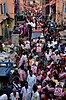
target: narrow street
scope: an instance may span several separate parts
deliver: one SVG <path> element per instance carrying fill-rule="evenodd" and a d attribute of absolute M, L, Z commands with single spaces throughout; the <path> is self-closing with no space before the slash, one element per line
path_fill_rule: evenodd
<path fill-rule="evenodd" d="M 30 0 L 23 1 L 19 0 L 16 0 L 9 2 L 7 0 L 1 1 L 3 0 L 0 0 L 1 6 L 4 5 L 4 10 L 5 11 L 1 12 L 2 8 L 1 7 L 0 14 L 0 100 L 65 100 L 66 98 L 66 36 L 65 19 L 63 19 L 61 18 L 65 18 L 64 15 L 64 10 L 66 14 L 66 12 L 64 9 L 63 13 L 63 17 L 60 15 L 62 15 L 61 12 L 58 12 L 58 14 L 59 15 L 55 15 L 57 12 L 56 10 L 61 10 L 58 4 L 60 4 L 60 5 L 63 10 L 62 5 L 63 3 L 65 8 L 65 1 L 59 0 L 46 0 L 40 0 L 36 0 L 31 2 Z M 11 8 L 9 8 L 9 5 L 11 5 Z M 4 14 L 1 13 L 5 12 L 4 13 Z M 63 20 L 63 24 L 62 21 L 62 19 Z M 8 14 L 7 12 L 8 10 Z"/>

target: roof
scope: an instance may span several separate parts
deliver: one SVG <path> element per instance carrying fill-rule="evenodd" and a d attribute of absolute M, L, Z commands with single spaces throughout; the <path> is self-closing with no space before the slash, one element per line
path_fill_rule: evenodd
<path fill-rule="evenodd" d="M 5 20 L 8 18 L 6 15 L 2 14 L 1 16 L 0 14 L 0 23 L 4 22 L 2 21 Z"/>

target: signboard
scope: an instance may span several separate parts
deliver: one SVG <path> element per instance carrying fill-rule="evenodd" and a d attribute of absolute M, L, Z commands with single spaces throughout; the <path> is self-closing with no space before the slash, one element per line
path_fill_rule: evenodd
<path fill-rule="evenodd" d="M 16 46 L 18 46 L 19 42 L 19 34 L 13 34 L 11 35 L 12 43 Z"/>

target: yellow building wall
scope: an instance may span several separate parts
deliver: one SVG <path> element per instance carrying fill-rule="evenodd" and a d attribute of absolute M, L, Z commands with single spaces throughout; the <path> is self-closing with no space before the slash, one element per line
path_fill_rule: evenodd
<path fill-rule="evenodd" d="M 2 36 L 2 28 L 0 23 L 0 36 Z"/>
<path fill-rule="evenodd" d="M 7 24 L 7 19 L 5 20 L 3 20 L 1 24 L 0 22 L 0 36 L 4 36 L 4 31 L 5 27 Z"/>
<path fill-rule="evenodd" d="M 10 19 L 9 30 L 9 31 L 13 29 L 14 25 L 14 19 Z"/>
<path fill-rule="evenodd" d="M 0 36 L 3 36 L 4 38 L 5 35 L 4 31 L 5 29 L 6 24 L 8 28 L 8 33 L 13 29 L 14 25 L 14 19 L 10 19 L 10 23 L 8 27 L 7 20 L 8 19 L 4 20 L 1 24 L 0 22 Z"/>

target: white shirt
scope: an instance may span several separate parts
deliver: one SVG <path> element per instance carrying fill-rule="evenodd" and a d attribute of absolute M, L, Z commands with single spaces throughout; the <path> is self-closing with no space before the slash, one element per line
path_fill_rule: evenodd
<path fill-rule="evenodd" d="M 4 95 L 0 96 L 0 100 L 8 100 L 8 98 L 6 94 L 2 94 Z"/>
<path fill-rule="evenodd" d="M 56 58 L 55 56 L 56 61 L 60 59 L 60 55 L 58 55 L 60 54 L 56 55 Z"/>
<path fill-rule="evenodd" d="M 29 24 L 33 27 L 35 27 L 35 23 L 31 22 L 28 22 L 28 24 Z"/>
<path fill-rule="evenodd" d="M 27 91 L 25 87 L 22 88 L 21 92 L 23 96 L 22 95 L 22 100 L 31 100 L 31 96 L 32 90 L 30 86 L 29 85 Z"/>
<path fill-rule="evenodd" d="M 27 57 L 27 55 L 25 54 L 26 55 L 22 55 L 23 62 L 24 60 L 26 64 L 28 60 Z"/>
<path fill-rule="evenodd" d="M 49 54 L 45 53 L 45 55 L 48 61 L 50 60 L 50 58 L 51 54 Z"/>
<path fill-rule="evenodd" d="M 33 87 L 33 86 L 36 82 L 36 76 L 34 75 L 30 76 L 29 74 L 27 78 L 28 84 L 29 86 Z"/>
<path fill-rule="evenodd" d="M 21 44 L 21 47 L 24 49 L 25 48 L 23 44 Z"/>
<path fill-rule="evenodd" d="M 37 76 L 36 79 L 40 81 L 42 76 L 41 74 Z"/>
<path fill-rule="evenodd" d="M 16 98 L 19 98 L 19 94 L 20 93 L 16 92 L 16 96 L 14 96 L 13 91 L 10 95 L 10 99 L 12 100 L 16 100 Z"/>
<path fill-rule="evenodd" d="M 40 100 L 39 94 L 37 90 L 34 94 L 33 92 L 32 99 L 30 100 Z"/>
<path fill-rule="evenodd" d="M 27 57 L 27 55 L 22 55 L 19 62 L 18 67 L 19 68 L 22 64 L 24 60 L 26 64 L 28 60 Z"/>

